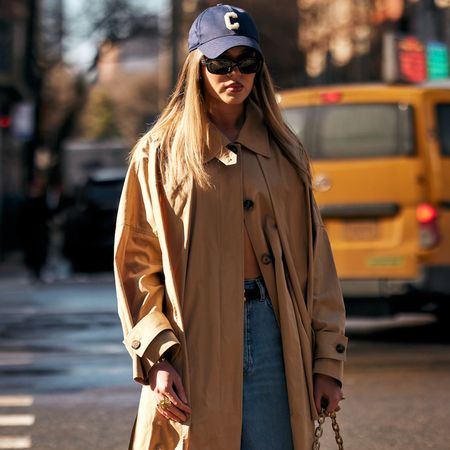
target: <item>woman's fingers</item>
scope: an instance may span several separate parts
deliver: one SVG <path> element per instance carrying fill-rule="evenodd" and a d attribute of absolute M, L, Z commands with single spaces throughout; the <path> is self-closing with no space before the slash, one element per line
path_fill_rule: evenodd
<path fill-rule="evenodd" d="M 163 397 L 170 401 L 170 405 L 158 407 L 165 412 L 166 412 L 170 419 L 179 422 L 185 422 L 187 418 L 187 414 L 191 413 L 190 407 L 183 402 L 179 397 L 173 388 L 173 384 L 172 386 L 165 389 L 160 393 Z"/>
<path fill-rule="evenodd" d="M 171 406 L 167 407 L 166 406 L 165 411 L 172 416 L 172 420 L 174 420 L 181 423 L 186 421 L 186 415 L 180 409 L 173 405 Z"/>
<path fill-rule="evenodd" d="M 185 421 L 185 417 L 184 419 L 178 414 L 174 411 L 175 407 L 162 407 L 158 406 L 158 410 L 161 415 L 167 419 L 181 423 Z M 183 415 L 181 412 L 180 410 L 181 415 Z"/>
<path fill-rule="evenodd" d="M 340 385 L 332 378 L 326 375 L 316 374 L 314 382 L 314 399 L 317 412 L 320 414 L 321 410 L 325 409 L 327 413 L 331 413 L 334 411 L 338 410 L 338 406 L 339 402 L 342 398 L 342 391 Z"/>
<path fill-rule="evenodd" d="M 177 421 L 178 422 L 185 422 L 187 418 L 187 415 L 191 413 L 191 409 L 187 403 L 187 398 L 182 383 L 181 378 L 171 364 L 167 361 L 162 361 L 152 368 L 152 388 L 158 399 L 159 399 L 158 408 L 162 415 L 168 419 Z M 165 399 L 167 399 L 169 404 L 160 403 Z"/>
<path fill-rule="evenodd" d="M 341 398 L 333 394 L 335 393 L 330 394 L 322 392 L 318 392 L 315 398 L 315 405 L 319 415 L 323 408 L 326 412 L 326 413 L 330 414 L 334 411 L 339 411 L 340 409 L 338 405 Z"/>
<path fill-rule="evenodd" d="M 317 392 L 317 389 L 314 393 L 314 396 L 315 406 L 318 414 L 320 414 L 321 410 L 322 397 L 321 393 Z"/>
<path fill-rule="evenodd" d="M 331 397 L 327 398 L 328 402 L 326 409 L 326 412 L 329 414 L 336 410 L 338 406 L 339 400 L 338 398 L 334 396 L 329 396 Z"/>
<path fill-rule="evenodd" d="M 191 411 L 190 407 L 181 400 L 173 388 L 174 387 L 170 387 L 167 391 L 165 395 L 167 396 L 174 406 L 175 406 L 179 409 L 187 413 L 191 413 Z"/>
<path fill-rule="evenodd" d="M 178 374 L 172 378 L 175 386 L 175 389 L 183 403 L 186 405 L 188 404 L 187 398 L 182 382 L 181 378 Z"/>
<path fill-rule="evenodd" d="M 187 417 L 185 413 L 181 409 L 176 406 L 172 400 L 171 396 L 169 392 L 163 395 L 157 405 L 158 409 L 164 417 L 169 418 L 176 421 L 181 423 L 186 421 Z"/>

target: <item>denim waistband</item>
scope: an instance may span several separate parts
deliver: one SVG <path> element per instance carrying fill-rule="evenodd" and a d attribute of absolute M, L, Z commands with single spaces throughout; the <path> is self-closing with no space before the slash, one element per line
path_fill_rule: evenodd
<path fill-rule="evenodd" d="M 259 277 L 254 279 L 248 279 L 244 280 L 244 289 L 248 294 L 252 294 L 247 296 L 249 300 L 257 297 L 263 300 L 267 297 L 267 290 L 264 281 L 263 277 Z"/>

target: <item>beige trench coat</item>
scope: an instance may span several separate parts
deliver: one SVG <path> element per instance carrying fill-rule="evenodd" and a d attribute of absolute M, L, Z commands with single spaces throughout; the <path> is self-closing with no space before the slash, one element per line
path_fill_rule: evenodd
<path fill-rule="evenodd" d="M 341 381 L 347 344 L 344 329 L 345 316 L 342 296 L 327 236 L 311 191 L 269 136 L 258 108 L 249 103 L 245 123 L 233 151 L 226 147 L 227 141 L 214 127 L 210 127 L 209 145 L 205 153 L 205 165 L 213 181 L 213 187 L 202 190 L 188 182 L 182 188 L 161 182 L 157 147 L 145 139 L 138 144 L 129 167 L 118 211 L 115 244 L 115 273 L 119 312 L 124 332 L 124 343 L 133 361 L 133 378 L 143 385 L 139 409 L 131 437 L 130 450 L 180 450 L 239 450 L 242 419 L 243 351 L 243 227 L 245 222 L 257 256 L 261 255 L 261 268 L 280 326 L 295 450 L 311 450 L 315 412 L 313 393 L 313 373 L 327 374 Z M 170 348 L 171 362 L 180 374 L 193 412 L 187 423 L 182 425 L 165 419 L 156 411 L 156 398 L 148 384 L 148 371 L 157 359 Z M 248 217 L 242 207 L 248 178 L 252 172 L 260 175 L 253 180 L 253 190 L 267 193 L 270 211 L 261 218 L 264 230 L 258 234 L 258 223 L 248 218 L 257 216 L 258 209 Z"/>

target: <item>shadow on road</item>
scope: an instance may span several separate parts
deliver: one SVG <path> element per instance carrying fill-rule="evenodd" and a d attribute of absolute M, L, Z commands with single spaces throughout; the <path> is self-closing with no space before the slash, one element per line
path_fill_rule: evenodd
<path fill-rule="evenodd" d="M 450 344 L 450 325 L 439 322 L 433 314 L 400 314 L 391 317 L 373 318 L 354 317 L 350 316 L 347 319 L 346 334 L 350 337 L 352 341 L 362 341 L 402 343 L 421 344 Z"/>

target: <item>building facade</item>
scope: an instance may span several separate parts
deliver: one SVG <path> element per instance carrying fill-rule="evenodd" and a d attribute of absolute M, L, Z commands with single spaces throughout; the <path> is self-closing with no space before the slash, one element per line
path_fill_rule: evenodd
<path fill-rule="evenodd" d="M 237 0 L 232 3 L 249 11 L 257 22 L 263 50 L 276 84 L 280 88 L 326 84 L 383 81 L 382 66 L 386 51 L 384 45 L 386 34 L 410 35 L 416 37 L 426 46 L 430 42 L 435 42 L 445 45 L 447 52 L 450 47 L 450 0 L 279 0 L 275 2 L 271 0 Z M 198 13 L 205 8 L 217 4 L 212 0 L 183 0 L 184 21 L 183 36 L 187 34 L 188 27 Z M 180 59 L 185 55 L 180 51 Z"/>
<path fill-rule="evenodd" d="M 40 75 L 36 63 L 36 51 L 35 47 L 39 6 L 38 0 L 0 0 L 0 157 L 0 213 L 1 217 L 0 244 L 0 249 L 2 253 L 15 245 L 14 232 L 14 212 L 18 199 L 31 176 L 30 169 L 32 165 L 36 135 L 37 106 L 40 81 Z"/>

